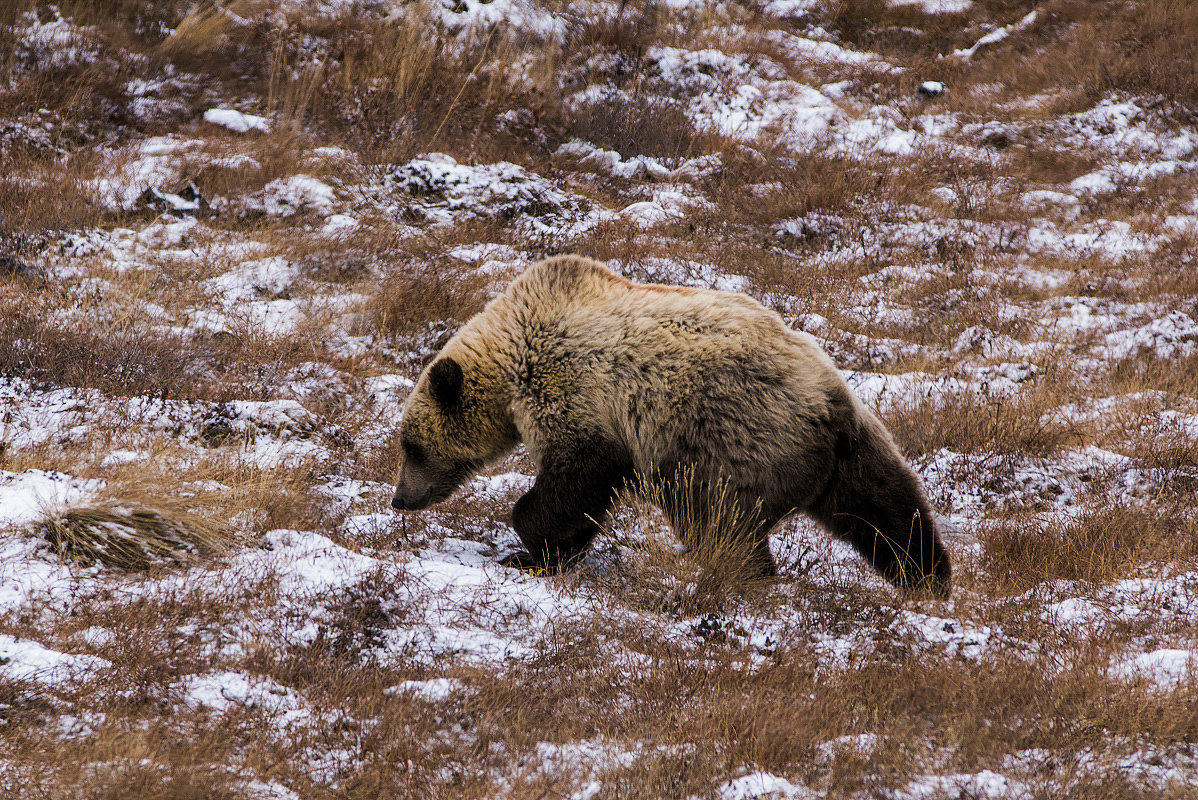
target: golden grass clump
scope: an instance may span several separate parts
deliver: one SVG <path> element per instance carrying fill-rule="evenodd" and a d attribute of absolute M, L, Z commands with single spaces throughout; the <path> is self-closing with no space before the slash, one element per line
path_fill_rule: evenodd
<path fill-rule="evenodd" d="M 147 571 L 156 566 L 189 566 L 226 551 L 230 542 L 230 533 L 224 526 L 175 504 L 153 506 L 138 502 L 110 501 L 96 505 L 74 508 L 48 518 L 39 526 L 39 533 L 58 555 L 83 566 L 98 564 L 125 571 Z"/>
<path fill-rule="evenodd" d="M 636 491 L 627 493 L 627 508 L 619 527 L 609 526 L 608 532 L 618 544 L 636 552 L 636 557 L 618 571 L 619 593 L 652 610 L 668 610 L 685 616 L 721 611 L 729 600 L 763 585 L 758 509 L 741 507 L 726 479 L 710 483 L 697 479 L 692 469 L 684 468 L 673 478 L 642 479 Z"/>
<path fill-rule="evenodd" d="M 231 3 L 197 4 L 192 7 L 170 34 L 160 45 L 165 52 L 171 55 L 185 54 L 193 56 L 210 52 L 218 48 L 233 28 L 250 26 L 254 16 L 261 13 L 261 4 L 247 0 L 237 0 Z"/>
<path fill-rule="evenodd" d="M 427 331 L 431 323 L 450 321 L 464 322 L 482 309 L 487 299 L 487 279 L 463 268 L 448 264 L 430 266 L 422 266 L 410 271 L 396 273 L 383 281 L 367 305 L 367 317 L 376 331 L 383 336 L 411 336 Z"/>

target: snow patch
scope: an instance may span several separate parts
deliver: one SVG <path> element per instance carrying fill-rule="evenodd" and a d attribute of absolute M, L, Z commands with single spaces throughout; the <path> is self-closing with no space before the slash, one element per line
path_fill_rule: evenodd
<path fill-rule="evenodd" d="M 1174 691 L 1181 686 L 1193 683 L 1198 676 L 1198 651 L 1165 648 L 1139 654 L 1132 657 L 1115 668 L 1115 675 L 1128 681 L 1140 679 L 1146 680 L 1162 691 Z"/>
<path fill-rule="evenodd" d="M 916 6 L 926 14 L 936 14 L 941 13 L 948 14 L 965 12 L 973 6 L 973 0 L 888 0 L 887 4 L 891 7 Z"/>
<path fill-rule="evenodd" d="M 723 783 L 716 791 L 720 800 L 753 800 L 757 798 L 768 798 L 772 800 L 817 800 L 821 795 L 801 784 L 797 785 L 782 777 L 766 771 L 754 771 Z"/>
<path fill-rule="evenodd" d="M 386 690 L 385 693 L 390 695 L 405 694 L 418 698 L 430 703 L 440 703 L 444 702 L 456 694 L 463 692 L 466 688 L 465 684 L 456 679 L 448 678 L 437 678 L 426 680 L 408 680 Z"/>
<path fill-rule="evenodd" d="M 32 682 L 44 687 L 61 687 L 91 678 L 97 671 L 113 666 L 107 660 L 93 656 L 68 654 L 49 649 L 36 642 L 0 633 L 0 676 L 12 680 Z"/>
<path fill-rule="evenodd" d="M 313 213 L 327 217 L 333 213 L 336 202 L 336 194 L 333 188 L 316 178 L 305 174 L 298 174 L 286 179 L 276 179 L 246 201 L 245 207 L 248 212 L 259 212 L 269 216 L 288 217 L 303 213 Z"/>
<path fill-rule="evenodd" d="M 252 130 L 265 133 L 270 131 L 271 127 L 268 119 L 264 117 L 250 114 L 231 109 L 213 108 L 204 112 L 203 119 L 208 123 L 224 127 L 237 133 L 246 133 Z"/>
<path fill-rule="evenodd" d="M 19 473 L 0 471 L 0 528 L 26 526 L 44 519 L 48 516 L 69 507 L 83 505 L 93 500 L 104 487 L 104 482 L 97 479 L 79 479 L 61 472 L 30 469 Z"/>

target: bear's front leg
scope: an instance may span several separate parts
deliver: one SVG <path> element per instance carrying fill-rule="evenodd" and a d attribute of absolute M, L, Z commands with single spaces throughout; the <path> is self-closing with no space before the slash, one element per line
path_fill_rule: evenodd
<path fill-rule="evenodd" d="M 530 571 L 556 573 L 570 566 L 581 557 L 596 534 L 619 493 L 635 474 L 631 462 L 618 446 L 597 434 L 571 440 L 548 450 L 542 460 L 541 470 L 531 490 L 520 498 L 513 509 L 512 524 L 526 550 L 512 554 L 502 560 L 502 565 Z"/>

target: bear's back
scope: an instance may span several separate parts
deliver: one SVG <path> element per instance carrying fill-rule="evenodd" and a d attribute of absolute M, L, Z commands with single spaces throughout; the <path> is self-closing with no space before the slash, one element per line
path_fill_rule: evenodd
<path fill-rule="evenodd" d="M 770 463 L 778 453 L 794 454 L 808 436 L 790 424 L 795 415 L 826 416 L 830 396 L 842 396 L 843 379 L 811 337 L 788 328 L 779 316 L 748 296 L 720 291 L 631 283 L 597 262 L 577 257 L 560 257 L 535 264 L 515 281 L 509 295 L 519 312 L 525 356 L 514 377 L 533 407 L 559 411 L 564 405 L 586 410 L 586 417 L 603 420 L 633 452 L 638 466 L 667 460 L 697 427 L 707 432 L 705 445 L 734 446 L 748 453 L 760 447 L 774 452 L 755 454 L 756 463 Z M 746 433 L 746 428 L 774 430 L 772 443 Z"/>
<path fill-rule="evenodd" d="M 506 295 L 534 318 L 566 320 L 608 314 L 632 320 L 657 320 L 665 327 L 679 331 L 718 330 L 723 335 L 742 333 L 747 336 L 785 336 L 789 330 L 777 315 L 746 295 L 698 288 L 634 283 L 614 273 L 601 263 L 585 257 L 571 255 L 554 257 L 533 264 L 512 283 Z"/>

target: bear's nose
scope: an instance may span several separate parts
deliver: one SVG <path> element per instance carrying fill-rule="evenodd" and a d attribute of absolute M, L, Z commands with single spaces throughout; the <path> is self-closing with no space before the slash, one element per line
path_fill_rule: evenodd
<path fill-rule="evenodd" d="M 426 508 L 430 503 L 432 492 L 431 487 L 418 497 L 413 497 L 402 488 L 395 493 L 391 505 L 394 509 L 402 511 L 414 510 L 420 510 Z"/>

